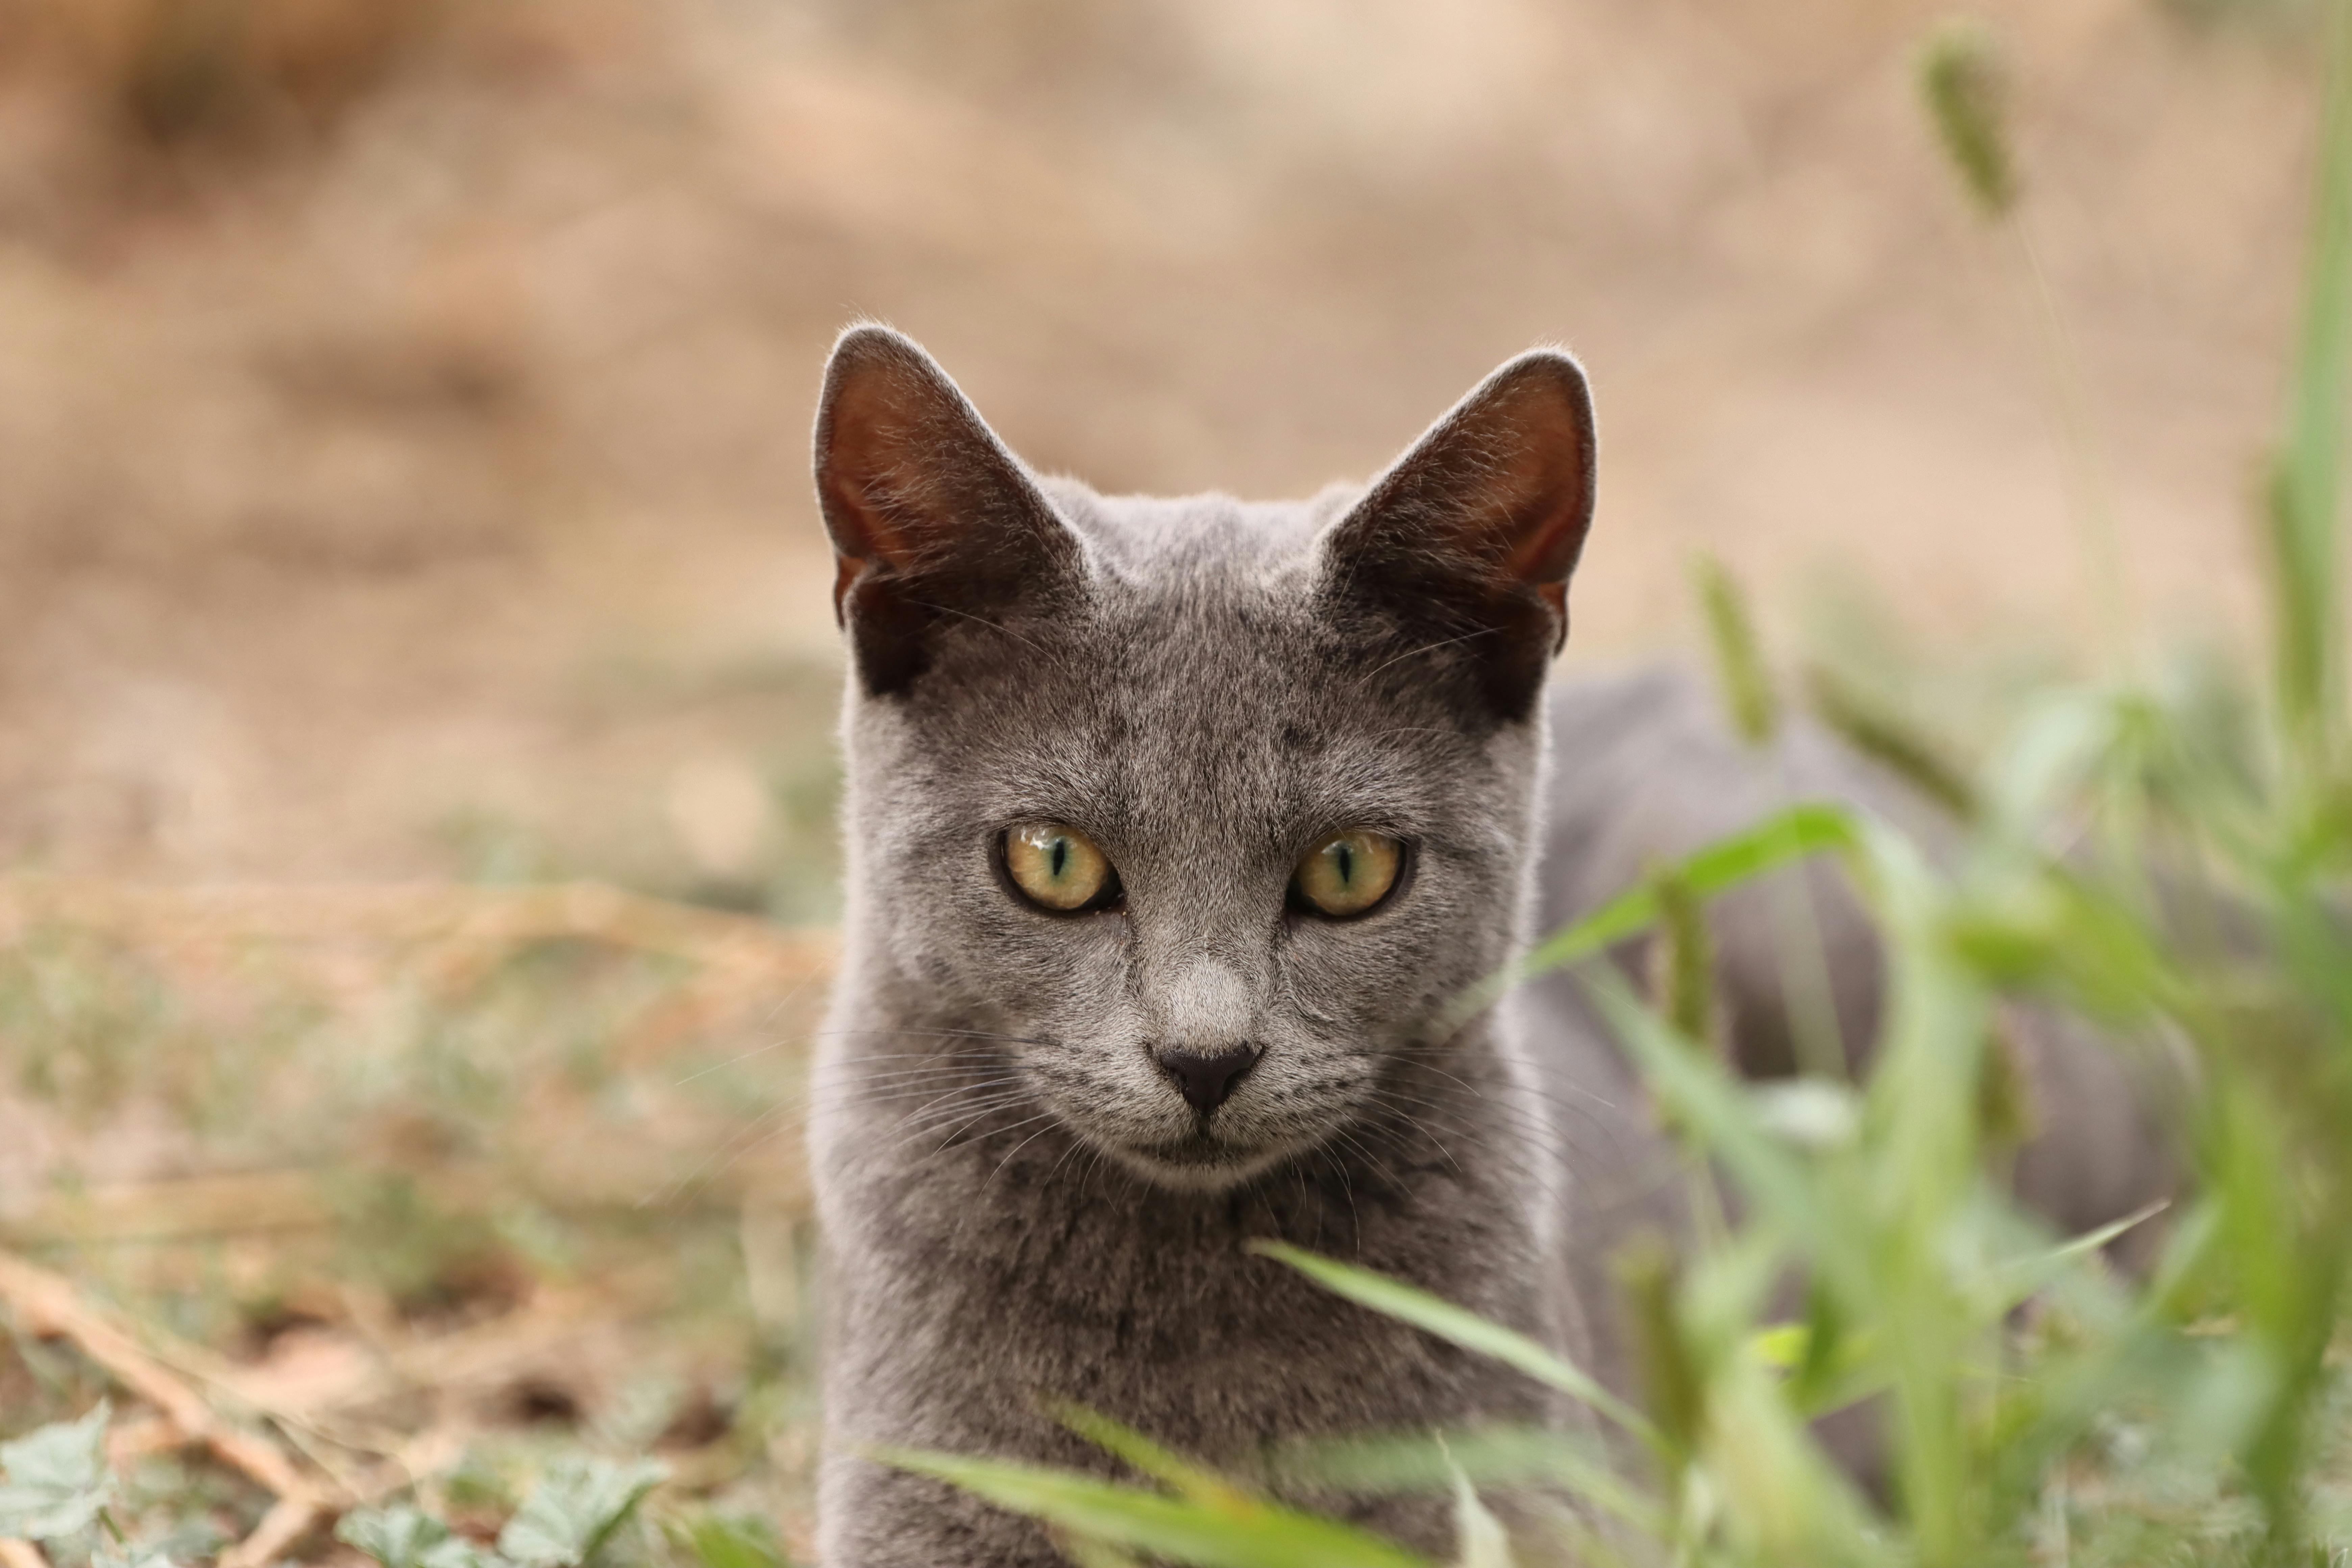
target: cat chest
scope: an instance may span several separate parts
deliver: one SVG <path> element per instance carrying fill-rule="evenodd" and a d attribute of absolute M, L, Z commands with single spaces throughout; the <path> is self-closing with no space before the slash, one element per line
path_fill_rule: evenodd
<path fill-rule="evenodd" d="M 1031 1237 L 1031 1244 L 973 1250 L 920 1247 L 866 1259 L 865 1278 L 845 1286 L 849 1361 L 864 1370 L 845 1369 L 870 1413 L 877 1396 L 927 1429 L 947 1420 L 967 1440 L 1026 1449 L 1044 1438 L 1034 1415 L 1045 1402 L 1074 1401 L 1204 1455 L 1238 1455 L 1288 1436 L 1477 1420 L 1547 1421 L 1553 1414 L 1549 1396 L 1520 1375 L 1322 1291 L 1284 1267 L 1244 1251 L 1242 1234 Z M 1458 1268 L 1448 1294 L 1540 1338 L 1551 1338 L 1550 1304 L 1537 1279 Z"/>

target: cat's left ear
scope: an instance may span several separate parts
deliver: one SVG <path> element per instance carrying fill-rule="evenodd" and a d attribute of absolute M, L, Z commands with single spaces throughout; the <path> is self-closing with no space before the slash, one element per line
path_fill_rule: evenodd
<path fill-rule="evenodd" d="M 1594 510 L 1596 432 L 1589 386 L 1580 366 L 1564 352 L 1539 349 L 1505 363 L 1431 428 L 1331 530 L 1326 540 L 1326 592 L 1350 619 L 1370 611 L 1416 649 L 1425 645 L 1444 668 L 1467 670 L 1497 718 L 1523 719 L 1531 712 L 1549 662 L 1566 638 L 1566 585 L 1580 556 Z"/>

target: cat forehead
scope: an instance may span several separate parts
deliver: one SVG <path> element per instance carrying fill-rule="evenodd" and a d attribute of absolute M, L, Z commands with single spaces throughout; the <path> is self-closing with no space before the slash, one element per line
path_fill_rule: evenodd
<path fill-rule="evenodd" d="M 1181 817 L 1253 801 L 1276 816 L 1321 798 L 1371 798 L 1454 766 L 1477 745 L 1435 689 L 1410 680 L 1382 680 L 1360 637 L 1336 623 L 1320 597 L 1319 540 L 1353 497 L 1338 489 L 1307 501 L 1258 504 L 1218 494 L 1173 499 L 1102 496 L 1067 480 L 1040 485 L 1087 550 L 1087 588 L 1068 602 L 1041 605 L 1003 627 L 967 620 L 949 632 L 937 682 L 919 689 L 906 712 L 928 764 L 985 792 L 1039 790 L 1055 801 L 1116 798 L 1146 817 Z"/>
<path fill-rule="evenodd" d="M 1311 502 L 1247 502 L 1217 494 L 1181 498 L 1102 497 L 1066 490 L 1053 499 L 1089 547 L 1087 594 L 1068 626 L 1082 658 L 1066 672 L 1094 686 L 1124 720 L 1148 719 L 1162 736 L 1256 733 L 1278 714 L 1293 725 L 1319 711 L 1358 653 L 1339 637 L 1320 596 L 1325 510 Z"/>
<path fill-rule="evenodd" d="M 1174 497 L 1103 495 L 1074 479 L 1045 479 L 1039 486 L 1063 521 L 1087 543 L 1093 577 L 1141 589 L 1196 590 L 1217 585 L 1305 588 L 1315 563 L 1317 542 L 1361 493 L 1360 487 L 1335 486 L 1306 501 L 1247 501 L 1219 492 Z"/>

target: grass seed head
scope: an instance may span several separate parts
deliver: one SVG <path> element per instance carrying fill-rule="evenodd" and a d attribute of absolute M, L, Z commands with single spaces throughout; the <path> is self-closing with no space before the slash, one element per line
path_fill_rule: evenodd
<path fill-rule="evenodd" d="M 1972 202 L 1987 220 L 1999 220 L 2012 209 L 2019 195 L 2019 183 L 2006 121 L 2009 94 L 2009 74 L 1991 36 L 1979 23 L 1957 19 L 1939 27 L 1923 52 L 1919 71 L 1922 97 L 1945 152 Z"/>

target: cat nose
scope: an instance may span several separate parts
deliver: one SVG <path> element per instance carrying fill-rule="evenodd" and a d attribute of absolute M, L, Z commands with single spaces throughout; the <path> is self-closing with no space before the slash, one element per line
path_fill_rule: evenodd
<path fill-rule="evenodd" d="M 1160 1067 L 1171 1077 L 1188 1102 L 1204 1117 L 1227 1099 L 1235 1085 L 1257 1061 L 1260 1052 L 1245 1045 L 1213 1056 L 1175 1049 L 1160 1051 L 1155 1058 Z"/>

